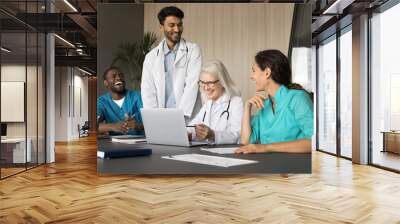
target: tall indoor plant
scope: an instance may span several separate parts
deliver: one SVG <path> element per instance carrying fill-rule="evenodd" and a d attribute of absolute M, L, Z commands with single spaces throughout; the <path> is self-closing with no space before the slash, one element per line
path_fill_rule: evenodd
<path fill-rule="evenodd" d="M 140 90 L 140 82 L 142 73 L 143 63 L 146 55 L 154 46 L 158 40 L 157 35 L 153 32 L 146 32 L 143 37 L 143 41 L 132 42 L 128 43 L 124 43 L 119 46 L 114 54 L 114 58 L 112 62 L 112 66 L 117 64 L 124 67 L 128 69 L 128 76 L 132 82 L 132 88 L 136 90 Z"/>

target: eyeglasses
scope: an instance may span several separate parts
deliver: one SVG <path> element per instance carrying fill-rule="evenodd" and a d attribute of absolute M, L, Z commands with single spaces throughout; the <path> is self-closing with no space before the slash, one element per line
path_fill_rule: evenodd
<path fill-rule="evenodd" d="M 203 88 L 206 87 L 206 86 L 210 88 L 211 86 L 211 88 L 214 87 L 217 82 L 219 82 L 219 80 L 211 81 L 205 81 L 199 80 L 198 83 L 199 87 Z"/>

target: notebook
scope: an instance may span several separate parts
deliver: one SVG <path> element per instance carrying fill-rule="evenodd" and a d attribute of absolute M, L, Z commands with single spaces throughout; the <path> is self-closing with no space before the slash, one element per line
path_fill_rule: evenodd
<path fill-rule="evenodd" d="M 97 152 L 97 157 L 102 159 L 107 158 L 111 159 L 112 158 L 132 157 L 140 156 L 144 156 L 151 155 L 152 153 L 152 149 L 146 148 L 128 148 L 130 147 L 124 148 L 120 147 L 116 149 L 99 149 Z"/>

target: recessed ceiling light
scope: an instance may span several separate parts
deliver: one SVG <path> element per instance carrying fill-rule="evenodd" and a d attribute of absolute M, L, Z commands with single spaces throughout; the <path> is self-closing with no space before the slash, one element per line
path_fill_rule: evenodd
<path fill-rule="evenodd" d="M 73 48 L 75 48 L 75 44 L 74 46 L 73 44 L 62 37 L 56 34 L 53 35 L 56 37 L 66 44 Z"/>
<path fill-rule="evenodd" d="M 331 4 L 328 8 L 324 10 L 322 14 L 341 14 L 343 13 L 343 9 L 345 8 L 354 2 L 356 0 L 337 0 Z"/>
<path fill-rule="evenodd" d="M 1 47 L 1 51 L 8 53 L 9 53 L 11 52 L 12 51 L 4 47 Z"/>
<path fill-rule="evenodd" d="M 75 12 L 79 12 L 78 11 L 68 0 L 63 0 L 65 3 L 66 4 Z"/>
<path fill-rule="evenodd" d="M 77 68 L 77 69 L 86 74 L 90 76 L 94 75 L 93 74 L 85 70 L 78 67 Z"/>

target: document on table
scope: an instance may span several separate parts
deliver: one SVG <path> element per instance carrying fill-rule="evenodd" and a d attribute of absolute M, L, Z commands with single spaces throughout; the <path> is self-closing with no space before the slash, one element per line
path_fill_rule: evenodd
<path fill-rule="evenodd" d="M 213 156 L 197 154 L 185 154 L 181 155 L 167 156 L 163 156 L 160 158 L 167 159 L 195 163 L 214 166 L 225 167 L 225 168 L 234 166 L 250 164 L 254 163 L 258 163 L 258 161 L 239 159 L 233 158 L 229 158 L 217 156 Z"/>
<path fill-rule="evenodd" d="M 143 135 L 117 135 L 110 137 L 113 139 L 136 139 L 145 138 L 145 136 Z"/>
<path fill-rule="evenodd" d="M 126 139 L 112 138 L 112 140 L 110 141 L 115 142 L 127 144 L 131 144 L 146 143 L 146 139 L 144 138 L 127 139 Z"/>
<path fill-rule="evenodd" d="M 200 148 L 201 150 L 206 151 L 213 153 L 220 154 L 234 154 L 234 153 L 238 147 L 230 147 L 228 148 Z"/>

